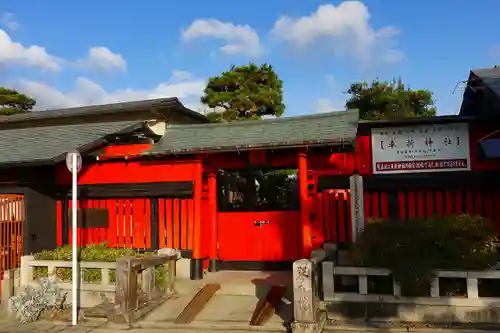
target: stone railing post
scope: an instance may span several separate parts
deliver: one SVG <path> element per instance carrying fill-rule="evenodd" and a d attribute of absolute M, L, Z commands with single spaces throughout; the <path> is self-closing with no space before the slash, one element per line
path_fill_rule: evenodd
<path fill-rule="evenodd" d="M 16 273 L 15 269 L 9 269 L 11 270 L 4 271 L 3 274 L 3 278 L 1 282 L 1 300 L 2 304 L 9 304 L 9 299 L 13 296 L 15 295 L 15 273 Z"/>
<path fill-rule="evenodd" d="M 23 256 L 21 257 L 20 268 L 20 287 L 24 287 L 28 286 L 29 282 L 33 280 L 33 268 L 29 264 L 30 261 L 34 260 L 34 256 Z"/>
<path fill-rule="evenodd" d="M 317 267 L 321 263 L 316 263 L 312 260 L 302 259 L 294 262 L 293 267 L 293 281 L 294 303 L 294 321 L 292 325 L 292 329 L 294 333 L 318 333 L 322 331 L 326 318 L 325 314 L 320 311 L 320 301 L 317 288 L 317 282 L 319 273 Z"/>
<path fill-rule="evenodd" d="M 171 294 L 175 292 L 176 268 L 176 260 L 169 260 L 164 264 L 165 270 L 165 291 L 167 295 Z M 163 248 L 158 250 L 158 255 L 176 256 L 179 260 L 180 256 L 180 252 L 174 249 L 170 248 Z"/>

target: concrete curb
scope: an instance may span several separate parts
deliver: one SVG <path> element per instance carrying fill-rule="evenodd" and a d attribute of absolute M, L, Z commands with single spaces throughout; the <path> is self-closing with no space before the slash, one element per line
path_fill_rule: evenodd
<path fill-rule="evenodd" d="M 427 328 L 404 328 L 400 327 L 394 328 L 375 327 L 365 326 L 338 326 L 326 325 L 323 332 L 341 332 L 345 333 L 364 332 L 377 332 L 382 333 L 386 332 L 395 333 L 427 333 L 431 332 L 436 333 L 489 333 L 498 332 L 498 330 L 490 329 L 481 330 L 475 329 L 461 329 Z"/>
<path fill-rule="evenodd" d="M 155 328 L 153 329 L 161 328 L 167 330 L 173 330 L 171 331 L 186 329 L 184 330 L 203 331 L 207 330 L 230 331 L 245 331 L 268 332 L 287 332 L 287 329 L 282 324 L 276 323 L 269 323 L 264 326 L 250 326 L 248 322 L 222 321 L 214 322 L 216 321 L 195 321 L 189 324 L 177 324 L 173 322 L 142 322 L 132 325 L 132 328 Z"/>

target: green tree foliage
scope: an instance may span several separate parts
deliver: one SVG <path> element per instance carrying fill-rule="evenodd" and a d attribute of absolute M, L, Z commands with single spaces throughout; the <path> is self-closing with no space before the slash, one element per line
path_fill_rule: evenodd
<path fill-rule="evenodd" d="M 28 112 L 34 107 L 36 103 L 35 100 L 15 90 L 7 88 L 0 87 L 0 115 L 9 115 Z"/>
<path fill-rule="evenodd" d="M 391 81 L 383 81 L 375 80 L 370 83 L 364 81 L 352 84 L 347 92 L 351 96 L 346 103 L 346 107 L 350 109 L 358 109 L 360 113 L 360 118 L 369 120 L 378 119 L 388 119 L 414 117 L 436 116 L 436 110 L 431 92 L 427 90 L 413 90 L 405 86 L 400 79 L 398 80 L 394 79 Z"/>
<path fill-rule="evenodd" d="M 265 115 L 270 115 L 278 117 L 282 116 L 284 112 L 285 106 L 283 102 L 282 89 L 283 82 L 279 78 L 271 65 L 263 64 L 260 67 L 253 63 L 246 66 L 232 66 L 230 70 L 224 72 L 219 76 L 211 77 L 208 82 L 200 101 L 211 108 L 218 108 L 221 112 L 213 111 L 206 116 L 213 122 L 258 119 Z"/>

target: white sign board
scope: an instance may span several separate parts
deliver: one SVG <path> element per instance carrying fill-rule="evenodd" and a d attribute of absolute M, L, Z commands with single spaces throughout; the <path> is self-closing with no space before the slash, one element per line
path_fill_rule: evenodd
<path fill-rule="evenodd" d="M 455 123 L 453 124 L 438 124 L 398 127 L 384 128 L 373 128 L 371 134 L 373 174 L 381 174 L 411 173 L 428 172 L 461 171 L 470 170 L 470 158 L 469 131 L 467 123 Z"/>
<path fill-rule="evenodd" d="M 77 170 L 75 171 L 79 172 L 81 170 L 82 166 L 82 158 L 79 152 L 72 152 L 66 154 L 66 165 L 69 171 L 72 172 L 73 164 L 73 155 L 76 155 L 77 161 L 76 166 L 77 164 Z"/>

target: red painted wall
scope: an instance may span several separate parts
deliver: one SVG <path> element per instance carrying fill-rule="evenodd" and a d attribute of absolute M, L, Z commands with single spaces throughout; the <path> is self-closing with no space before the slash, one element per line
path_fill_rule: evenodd
<path fill-rule="evenodd" d="M 281 212 L 248 212 L 250 213 L 232 212 L 218 213 L 218 232 L 219 252 L 221 260 L 236 261 L 248 260 L 253 261 L 296 260 L 300 258 L 302 247 L 297 245 L 301 244 L 300 231 L 300 212 L 296 211 Z M 259 227 L 254 225 L 255 220 L 266 220 L 270 223 Z"/>
<path fill-rule="evenodd" d="M 189 161 L 185 162 L 181 161 L 173 163 L 157 162 L 150 161 L 146 162 L 138 161 L 107 161 L 100 163 L 94 163 L 84 166 L 78 176 L 78 184 L 100 184 L 123 183 L 171 182 L 184 181 L 193 181 L 197 164 Z M 71 184 L 71 174 L 67 169 L 65 165 L 58 166 L 57 179 L 58 184 Z"/>
<path fill-rule="evenodd" d="M 103 148 L 99 155 L 106 157 L 120 156 L 129 155 L 137 155 L 143 152 L 152 147 L 152 144 L 148 143 L 149 144 L 144 144 L 122 145 L 113 145 L 107 146 Z"/>

